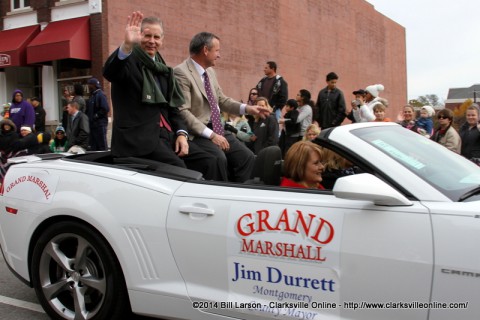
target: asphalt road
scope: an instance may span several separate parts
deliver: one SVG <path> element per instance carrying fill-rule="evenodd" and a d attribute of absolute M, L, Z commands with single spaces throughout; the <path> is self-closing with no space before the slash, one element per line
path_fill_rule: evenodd
<path fill-rule="evenodd" d="M 0 252 L 0 319 L 5 320 L 45 320 L 50 319 L 43 310 L 38 301 L 35 295 L 34 289 L 29 287 L 13 275 L 13 274 L 8 268 L 2 254 Z M 134 317 L 130 320 L 153 320 L 153 318 L 143 317 Z"/>
<path fill-rule="evenodd" d="M 49 319 L 39 304 L 35 294 L 34 289 L 27 286 L 17 278 L 10 272 L 2 255 L 0 253 L 0 319 L 16 320 L 39 319 L 37 320 Z"/>

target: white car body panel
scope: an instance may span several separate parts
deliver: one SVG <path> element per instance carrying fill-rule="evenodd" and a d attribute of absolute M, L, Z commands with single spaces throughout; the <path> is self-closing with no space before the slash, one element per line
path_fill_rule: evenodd
<path fill-rule="evenodd" d="M 110 175 L 110 179 L 90 174 L 73 169 L 63 163 L 58 170 L 49 167 L 48 173 L 59 178 L 58 192 L 54 193 L 55 206 L 34 202 L 23 202 L 4 196 L 4 205 L 19 208 L 18 215 L 8 215 L 5 222 L 18 223 L 18 219 L 41 221 L 63 215 L 73 216 L 96 227 L 112 246 L 121 261 L 128 266 L 125 270 L 128 288 L 159 293 L 164 283 L 168 283 L 168 295 L 185 297 L 185 286 L 172 258 L 165 229 L 165 216 L 170 196 L 181 183 L 176 181 L 161 182 L 162 178 L 140 175 L 132 179 L 132 172 L 120 170 L 120 176 Z M 8 246 L 2 247 L 8 262 L 17 270 L 22 277 L 29 280 L 27 258 L 28 248 L 22 239 L 30 237 L 34 230 L 30 229 L 21 230 L 5 228 L 3 235 L 16 240 Z M 13 167 L 8 178 L 14 180 L 18 175 L 14 172 L 25 172 L 22 164 Z M 129 177 L 129 184 L 121 183 L 125 172 Z M 21 223 L 20 226 L 33 228 L 33 224 Z M 141 210 L 141 221 L 138 214 L 137 210 Z M 148 188 L 137 187 L 143 184 Z M 163 266 L 162 270 L 158 270 L 159 265 Z M 116 179 L 116 183 L 112 183 L 112 179 Z M 32 168 L 30 172 L 36 172 Z M 156 186 L 158 190 L 152 189 Z"/>
<path fill-rule="evenodd" d="M 370 301 L 386 302 L 393 301 L 429 301 L 433 259 L 431 227 L 427 209 L 418 203 L 408 207 L 379 207 L 365 201 L 354 201 L 346 202 L 332 196 L 313 199 L 311 194 L 303 193 L 254 190 L 254 192 L 247 190 L 234 196 L 235 189 L 229 190 L 224 187 L 210 187 L 208 197 L 198 197 L 198 185 L 186 184 L 179 189 L 174 198 L 168 220 L 169 236 L 176 260 L 187 285 L 191 300 L 199 300 L 206 296 L 213 301 L 224 301 L 226 296 L 239 298 L 243 292 L 247 301 L 268 302 L 258 294 L 246 295 L 248 286 L 238 289 L 231 279 L 235 272 L 233 262 L 238 260 L 247 263 L 252 261 L 252 256 L 239 254 L 238 238 L 230 229 L 235 229 L 235 220 L 246 213 L 264 209 L 277 216 L 272 220 L 277 221 L 282 210 L 293 211 L 300 210 L 305 213 L 320 213 L 327 212 L 327 216 L 337 222 L 334 226 L 337 241 L 332 250 L 328 244 L 323 252 L 331 263 L 298 262 L 298 269 L 294 275 L 308 274 L 311 267 L 324 269 L 323 274 L 331 276 L 337 283 L 342 280 L 337 293 L 330 295 L 319 294 L 311 290 L 295 290 L 280 286 L 286 292 L 311 295 L 315 301 L 330 301 L 339 304 L 350 301 L 358 301 L 358 296 L 368 296 Z M 408 319 L 426 319 L 427 310 L 413 310 L 398 312 L 374 310 L 325 310 L 311 309 L 309 314 L 321 318 L 325 316 L 346 319 L 370 319 L 375 316 L 403 319 L 407 313 Z M 187 203 L 193 207 L 210 208 L 215 213 L 201 217 L 180 213 L 178 208 Z M 267 256 L 263 259 L 270 267 L 287 268 L 283 263 L 274 262 L 279 258 Z M 265 310 L 256 314 L 273 317 L 279 313 L 274 310 Z M 242 316 L 237 313 L 223 310 L 210 311 L 230 316 Z M 309 244 L 306 239 L 289 241 Z M 408 229 L 414 236 L 406 237 L 404 231 Z M 269 285 L 264 281 L 254 281 L 260 285 Z M 227 244 L 222 240 L 226 235 L 229 239 Z M 280 314 L 293 311 L 285 308 Z M 255 270 L 262 268 L 257 264 Z"/>
<path fill-rule="evenodd" d="M 441 205 L 436 203 L 427 204 L 432 211 L 432 225 L 434 229 L 435 249 L 435 263 L 432 301 L 447 302 L 468 302 L 468 309 L 434 309 L 430 311 L 432 319 L 476 319 L 480 313 L 480 296 L 478 292 L 480 276 L 479 268 L 480 262 L 480 254 L 478 254 L 478 245 L 480 241 L 480 201 L 466 203 Z"/>

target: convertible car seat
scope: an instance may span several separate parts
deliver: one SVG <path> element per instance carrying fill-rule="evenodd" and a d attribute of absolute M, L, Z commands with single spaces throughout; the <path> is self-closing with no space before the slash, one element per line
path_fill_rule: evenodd
<path fill-rule="evenodd" d="M 274 185 L 278 186 L 280 183 L 282 171 L 282 154 L 281 149 L 277 146 L 270 146 L 261 150 L 256 157 L 253 170 L 252 169 L 251 180 L 247 181 L 249 183 L 262 183 L 268 185 Z"/>

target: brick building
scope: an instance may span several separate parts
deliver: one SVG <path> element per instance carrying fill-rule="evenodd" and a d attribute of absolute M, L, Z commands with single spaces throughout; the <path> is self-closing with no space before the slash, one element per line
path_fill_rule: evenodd
<path fill-rule="evenodd" d="M 12 0 L 0 2 L 0 104 L 11 100 L 11 94 L 16 87 L 24 90 L 26 96 L 40 96 L 47 112 L 47 121 L 57 123 L 61 115 L 60 98 L 63 86 L 72 88 L 75 83 L 85 84 L 90 76 L 99 77 L 108 95 L 110 85 L 101 77 L 103 64 L 108 56 L 122 41 L 126 18 L 133 10 L 141 10 L 147 15 L 157 15 L 164 21 L 165 37 L 162 54 L 169 65 L 174 66 L 187 58 L 190 38 L 199 31 L 211 31 L 221 38 L 221 58 L 216 67 L 224 92 L 235 99 L 246 99 L 249 89 L 254 86 L 263 75 L 263 68 L 267 60 L 275 60 L 279 67 L 278 71 L 289 83 L 289 97 L 295 97 L 298 90 L 304 88 L 311 91 L 313 100 L 325 85 L 325 75 L 333 70 L 340 76 L 339 85 L 349 102 L 353 90 L 380 82 L 386 87 L 382 96 L 391 101 L 387 116 L 395 118 L 399 109 L 407 100 L 405 28 L 376 11 L 372 5 L 363 0 L 209 0 L 201 1 L 175 0 Z"/>
<path fill-rule="evenodd" d="M 450 88 L 448 94 L 447 98 L 445 101 L 445 107 L 454 110 L 462 105 L 466 100 L 470 99 L 474 103 L 480 103 L 480 84 L 475 84 L 471 86 L 463 88 Z"/>

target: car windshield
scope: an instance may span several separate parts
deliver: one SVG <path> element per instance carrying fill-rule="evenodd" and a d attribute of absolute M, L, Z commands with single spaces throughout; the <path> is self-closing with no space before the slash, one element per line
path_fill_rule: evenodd
<path fill-rule="evenodd" d="M 354 134 L 360 138 L 386 154 L 426 181 L 452 200 L 457 201 L 466 193 L 480 186 L 480 168 L 470 161 L 448 150 L 443 146 L 418 134 L 414 133 L 399 126 L 391 126 L 387 127 L 383 127 L 381 137 L 379 137 L 378 128 L 369 128 L 355 129 Z"/>

